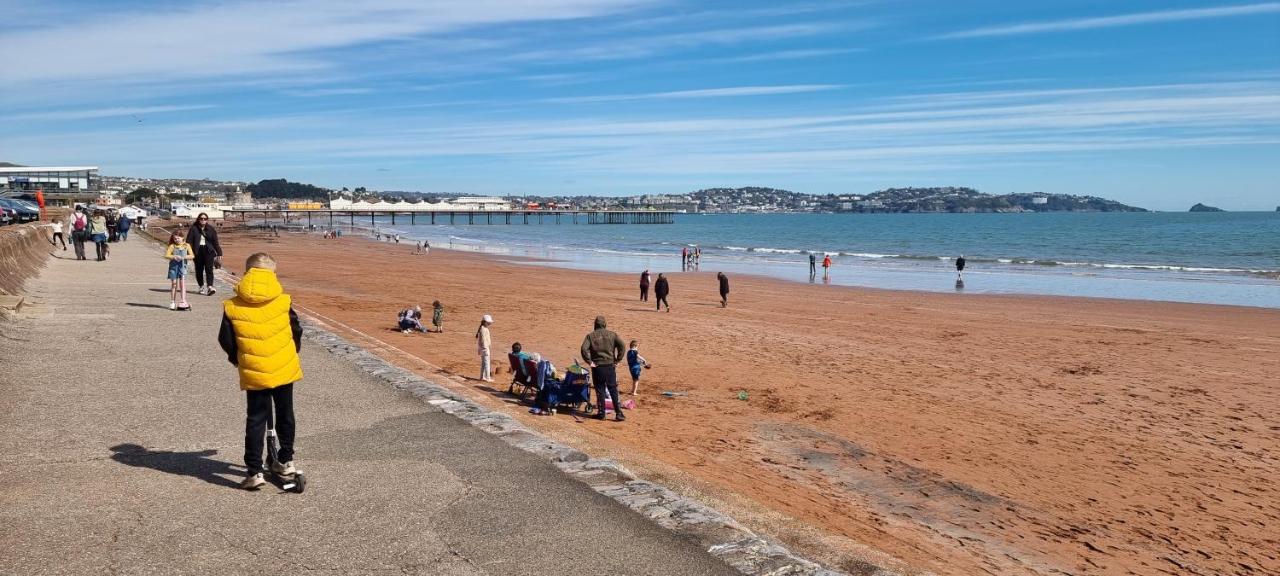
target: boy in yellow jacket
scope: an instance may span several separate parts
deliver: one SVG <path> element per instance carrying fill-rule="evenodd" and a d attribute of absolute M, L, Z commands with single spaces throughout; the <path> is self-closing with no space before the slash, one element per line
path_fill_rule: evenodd
<path fill-rule="evenodd" d="M 276 428 L 280 442 L 279 463 L 272 463 L 272 472 L 282 476 L 295 475 L 294 455 L 295 420 L 292 401 L 293 384 L 302 378 L 299 354 L 302 332 L 299 320 L 275 274 L 276 262 L 267 253 L 255 253 L 246 260 L 246 273 L 235 288 L 236 296 L 225 301 L 219 342 L 232 364 L 238 366 L 240 387 L 247 394 L 247 409 L 245 463 L 249 473 L 240 486 L 248 490 L 256 490 L 264 485 L 263 453 L 268 416 L 274 403 Z"/>

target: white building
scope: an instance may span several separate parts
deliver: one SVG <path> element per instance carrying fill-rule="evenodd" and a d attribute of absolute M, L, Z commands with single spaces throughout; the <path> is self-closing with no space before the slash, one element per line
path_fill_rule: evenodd
<path fill-rule="evenodd" d="M 511 203 L 501 198 L 493 197 L 461 197 L 451 200 L 444 200 L 437 202 L 380 201 L 352 200 L 340 197 L 329 200 L 329 208 L 333 210 L 373 210 L 415 212 L 448 211 L 512 211 Z"/>

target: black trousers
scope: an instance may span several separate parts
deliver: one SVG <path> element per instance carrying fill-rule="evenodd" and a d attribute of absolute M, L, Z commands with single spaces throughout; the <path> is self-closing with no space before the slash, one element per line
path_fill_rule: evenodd
<path fill-rule="evenodd" d="M 278 458 L 281 463 L 290 462 L 294 457 L 295 420 L 293 408 L 293 383 L 270 389 L 246 391 L 247 401 L 247 414 L 245 444 L 245 463 L 249 474 L 264 473 L 264 451 L 268 417 L 274 403 L 275 415 L 275 425 L 280 445 Z"/>
<path fill-rule="evenodd" d="M 616 364 L 599 365 L 591 369 L 592 382 L 597 394 L 598 415 L 605 415 L 605 398 L 607 393 L 613 404 L 616 415 L 622 415 L 622 410 L 618 393 L 616 377 Z"/>
<path fill-rule="evenodd" d="M 641 285 L 640 290 L 640 301 L 648 301 L 648 295 L 649 287 Z"/>
<path fill-rule="evenodd" d="M 666 296 L 657 296 L 656 301 L 656 310 L 661 310 L 664 305 L 669 309 L 669 305 L 667 302 Z"/>
<path fill-rule="evenodd" d="M 213 263 L 217 253 L 207 249 L 197 249 L 194 257 L 195 273 L 197 282 L 199 287 L 212 286 L 214 281 Z"/>
<path fill-rule="evenodd" d="M 63 232 L 55 232 L 53 235 L 53 240 L 51 243 L 56 247 L 59 242 L 60 242 L 65 252 L 67 247 L 64 236 Z"/>
<path fill-rule="evenodd" d="M 71 232 L 77 260 L 86 260 L 85 245 L 85 235 L 81 232 Z"/>

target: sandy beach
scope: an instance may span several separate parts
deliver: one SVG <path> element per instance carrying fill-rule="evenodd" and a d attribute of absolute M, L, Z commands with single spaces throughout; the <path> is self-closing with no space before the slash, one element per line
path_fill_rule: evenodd
<path fill-rule="evenodd" d="M 248 253 L 266 249 L 280 261 L 280 276 L 301 310 L 321 316 L 394 362 L 450 382 L 560 438 L 706 496 L 783 541 L 853 574 L 876 562 L 908 573 L 969 574 L 1249 574 L 1280 573 L 1280 468 L 1280 310 L 1115 300 L 897 292 L 816 285 L 734 275 L 729 309 L 719 309 L 715 270 L 671 274 L 671 314 L 638 301 L 637 275 L 582 272 L 508 262 L 489 256 L 435 249 L 427 256 L 413 255 L 414 245 L 379 243 L 357 236 L 325 241 L 317 234 L 284 233 L 280 238 L 228 225 L 222 233 L 228 267 L 238 274 Z M 598 313 L 626 340 L 636 339 L 654 368 L 646 372 L 637 408 L 624 423 L 533 417 L 507 399 L 505 354 L 514 340 L 566 367 Z M 393 329 L 397 310 L 437 299 L 446 305 L 446 333 L 404 335 Z M 473 332 L 482 313 L 492 314 L 498 384 L 479 383 Z M 620 369 L 620 390 L 630 391 L 629 380 Z"/>

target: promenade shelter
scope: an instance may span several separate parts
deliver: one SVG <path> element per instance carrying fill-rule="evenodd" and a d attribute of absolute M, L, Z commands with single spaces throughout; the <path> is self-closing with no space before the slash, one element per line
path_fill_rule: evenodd
<path fill-rule="evenodd" d="M 39 190 L 43 191 L 46 205 L 51 206 L 70 206 L 77 202 L 95 202 L 99 195 L 99 178 L 97 166 L 21 166 L 0 164 L 0 196 L 33 196 Z"/>

